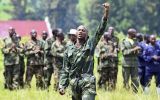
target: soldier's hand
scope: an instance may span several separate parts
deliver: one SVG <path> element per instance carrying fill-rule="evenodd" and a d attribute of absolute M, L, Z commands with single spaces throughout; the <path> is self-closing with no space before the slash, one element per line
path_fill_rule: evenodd
<path fill-rule="evenodd" d="M 142 49 L 138 46 L 134 47 L 133 51 L 134 51 Z"/>
<path fill-rule="evenodd" d="M 59 92 L 62 96 L 63 95 L 65 94 L 65 90 L 63 88 L 59 88 Z"/>
<path fill-rule="evenodd" d="M 109 14 L 110 4 L 106 2 L 107 3 L 102 4 L 102 6 L 103 6 L 105 10 L 104 14 L 104 18 L 106 18 L 107 19 Z"/>
<path fill-rule="evenodd" d="M 159 57 L 155 55 L 151 57 L 155 60 L 158 60 Z"/>
<path fill-rule="evenodd" d="M 107 3 L 104 3 L 102 4 L 105 9 L 105 10 L 109 10 L 110 6 L 110 4 L 106 2 Z"/>
<path fill-rule="evenodd" d="M 12 48 L 16 48 L 16 44 L 13 43 L 11 47 Z"/>

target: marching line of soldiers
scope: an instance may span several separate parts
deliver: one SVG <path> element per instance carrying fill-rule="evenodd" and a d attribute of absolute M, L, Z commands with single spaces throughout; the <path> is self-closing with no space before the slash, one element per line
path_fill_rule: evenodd
<path fill-rule="evenodd" d="M 4 56 L 4 64 L 5 68 L 4 73 L 5 81 L 4 88 L 11 90 L 22 88 L 25 86 L 29 88 L 31 87 L 31 81 L 34 74 L 36 78 L 36 85 L 37 89 L 48 89 L 51 84 L 52 73 L 53 75 L 54 83 L 54 87 L 55 91 L 59 90 L 60 95 L 65 95 L 65 89 L 70 85 L 72 92 L 72 100 L 94 100 L 96 93 L 96 80 L 93 72 L 94 66 L 94 55 L 96 47 L 98 48 L 98 63 L 97 70 L 99 74 L 99 79 L 97 83 L 99 88 L 104 88 L 105 90 L 112 91 L 116 89 L 118 69 L 119 58 L 118 53 L 122 50 L 122 67 L 123 85 L 126 90 L 130 89 L 129 80 L 131 77 L 131 87 L 134 93 L 138 93 L 139 83 L 140 83 L 145 93 L 149 93 L 149 88 L 151 79 L 153 75 L 155 76 L 157 89 L 157 93 L 160 94 L 160 69 L 159 71 L 160 63 L 160 41 L 156 39 L 156 35 L 147 35 L 143 36 L 143 34 L 139 33 L 133 28 L 128 29 L 127 37 L 120 43 L 118 38 L 114 33 L 114 27 L 109 27 L 107 32 L 105 32 L 105 26 L 106 28 L 108 18 L 110 5 L 107 3 L 103 3 L 104 10 L 104 14 L 102 18 L 101 22 L 97 30 L 92 37 L 89 37 L 87 28 L 81 24 L 77 29 L 71 29 L 68 35 L 69 40 L 66 44 L 64 37 L 63 30 L 58 28 L 52 30 L 52 37 L 48 39 L 48 33 L 45 31 L 42 32 L 42 39 L 37 39 L 37 33 L 34 29 L 30 33 L 30 39 L 26 44 L 21 43 L 21 37 L 16 33 L 14 28 L 12 27 L 9 28 L 9 37 L 4 39 L 4 47 L 2 48 L 2 52 Z M 23 78 L 25 70 L 26 68 L 26 74 L 25 83 Z M 24 59 L 26 57 L 26 67 L 25 69 L 25 64 Z"/>

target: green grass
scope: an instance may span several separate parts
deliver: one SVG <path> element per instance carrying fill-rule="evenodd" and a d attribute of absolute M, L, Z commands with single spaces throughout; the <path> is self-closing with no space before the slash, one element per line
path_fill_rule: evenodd
<path fill-rule="evenodd" d="M 4 80 L 3 73 L 4 69 L 3 64 L 3 60 L 1 52 L 0 55 L 0 100 L 70 100 L 71 98 L 71 92 L 68 88 L 66 91 L 67 93 L 63 96 L 59 95 L 59 93 L 54 91 L 53 88 L 53 78 L 51 84 L 52 84 L 49 90 L 49 92 L 45 90 L 44 91 L 36 90 L 35 83 L 35 78 L 33 78 L 32 84 L 32 88 L 30 89 L 25 89 L 14 91 L 5 90 L 3 87 Z M 155 87 L 154 81 L 153 79 L 152 84 L 150 88 L 151 90 L 149 95 L 146 95 L 141 92 L 141 89 L 139 89 L 139 93 L 135 94 L 131 92 L 133 91 L 126 91 L 123 87 L 122 70 L 121 65 L 119 65 L 118 79 L 117 84 L 117 89 L 115 91 L 111 92 L 105 92 L 107 91 L 97 89 L 97 93 L 96 100 L 159 100 L 160 98 L 156 93 L 156 89 Z M 95 76 L 98 77 L 98 75 L 96 71 L 96 66 L 97 62 L 95 60 L 95 68 L 94 73 L 95 71 Z M 27 41 L 28 39 L 29 38 L 24 38 L 23 41 Z"/>

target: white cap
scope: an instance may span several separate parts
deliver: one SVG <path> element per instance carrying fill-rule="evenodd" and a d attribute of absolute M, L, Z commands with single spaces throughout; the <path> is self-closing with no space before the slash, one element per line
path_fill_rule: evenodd
<path fill-rule="evenodd" d="M 77 31 L 76 29 L 70 29 L 70 32 L 69 30 L 68 34 L 75 35 L 76 35 Z"/>

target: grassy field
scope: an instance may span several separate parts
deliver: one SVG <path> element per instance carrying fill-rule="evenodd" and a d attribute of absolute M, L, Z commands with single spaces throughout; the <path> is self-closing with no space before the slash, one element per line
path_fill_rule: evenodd
<path fill-rule="evenodd" d="M 63 96 L 59 95 L 59 93 L 55 92 L 53 89 L 53 81 L 52 79 L 52 84 L 49 90 L 49 92 L 45 90 L 44 91 L 36 90 L 35 83 L 35 78 L 33 79 L 32 84 L 32 88 L 30 89 L 25 89 L 14 91 L 5 90 L 3 87 L 4 81 L 3 73 L 4 69 L 3 64 L 3 58 L 1 52 L 0 55 L 0 100 L 67 100 L 71 99 L 71 91 L 69 89 L 65 91 L 68 92 Z M 156 94 L 156 90 L 154 82 L 154 80 L 152 81 L 151 90 L 149 95 L 146 95 L 142 93 L 141 89 L 139 89 L 139 93 L 135 94 L 131 92 L 133 91 L 127 91 L 123 89 L 123 85 L 122 72 L 121 64 L 120 63 L 119 68 L 118 76 L 117 89 L 115 91 L 111 92 L 105 92 L 107 91 L 97 89 L 97 93 L 96 100 L 160 100 L 160 97 Z M 95 66 L 95 76 L 98 77 L 98 74 L 96 72 L 96 64 Z M 27 39 L 25 38 L 24 40 L 26 41 Z"/>

